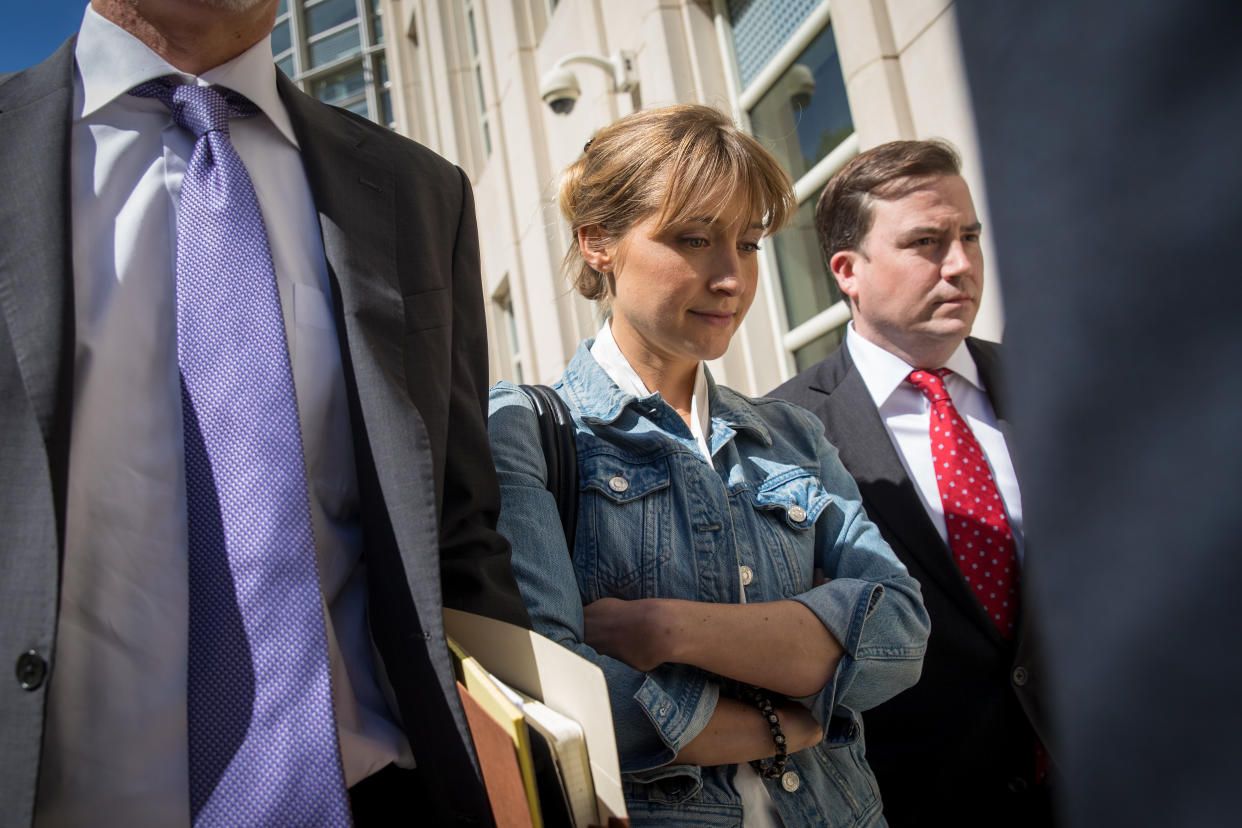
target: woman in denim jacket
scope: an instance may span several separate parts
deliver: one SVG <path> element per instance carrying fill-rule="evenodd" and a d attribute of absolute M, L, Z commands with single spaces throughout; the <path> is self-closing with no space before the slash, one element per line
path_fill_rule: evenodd
<path fill-rule="evenodd" d="M 779 228 L 795 209 L 788 177 L 770 154 L 713 108 L 681 106 L 632 114 L 599 133 L 561 181 L 561 207 L 577 238 L 567 257 L 579 291 L 612 311 L 596 338 L 582 343 L 556 388 L 574 415 L 579 466 L 578 525 L 571 561 L 550 491 L 532 405 L 517 387 L 503 382 L 491 391 L 489 432 L 503 497 L 498 527 L 512 542 L 514 571 L 536 630 L 600 665 L 607 678 L 628 807 L 633 825 L 845 826 L 883 824 L 879 792 L 865 758 L 861 713 L 917 681 L 929 628 L 918 587 L 861 509 L 859 492 L 812 415 L 785 402 L 748 398 L 714 383 L 702 361 L 721 357 L 756 294 L 759 239 Z"/>

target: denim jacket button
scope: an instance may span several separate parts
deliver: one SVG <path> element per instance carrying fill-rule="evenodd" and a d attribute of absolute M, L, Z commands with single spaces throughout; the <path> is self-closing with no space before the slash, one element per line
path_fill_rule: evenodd
<path fill-rule="evenodd" d="M 794 505 L 788 509 L 788 517 L 795 522 L 801 522 L 805 520 L 807 516 L 805 509 L 798 505 Z"/>
<path fill-rule="evenodd" d="M 751 584 L 754 578 L 753 570 L 749 566 L 741 565 L 739 569 L 741 583 L 743 586 L 747 586 Z"/>
<path fill-rule="evenodd" d="M 624 478 L 620 476 L 614 476 L 609 481 L 609 487 L 615 492 L 619 493 L 624 492 L 628 489 L 629 485 L 628 481 Z"/>
<path fill-rule="evenodd" d="M 788 792 L 796 792 L 800 786 L 800 778 L 796 772 L 788 771 L 781 776 L 781 786 Z"/>

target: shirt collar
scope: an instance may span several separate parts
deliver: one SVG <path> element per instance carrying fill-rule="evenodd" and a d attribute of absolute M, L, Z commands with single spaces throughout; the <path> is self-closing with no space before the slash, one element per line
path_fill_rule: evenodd
<path fill-rule="evenodd" d="M 196 78 L 178 70 L 127 31 L 100 15 L 88 4 L 76 43 L 75 55 L 82 86 L 82 105 L 79 110 L 81 118 L 89 117 L 139 84 L 162 76 L 178 75 L 188 83 L 224 86 L 245 96 L 260 109 L 294 147 L 298 145 L 288 114 L 279 96 L 269 37 L 265 37 L 241 55 L 204 73 Z"/>
<path fill-rule="evenodd" d="M 581 343 L 571 360 L 558 387 L 563 388 L 572 408 L 588 422 L 609 424 L 617 420 L 628 405 L 635 402 L 641 407 L 650 408 L 658 393 L 640 397 L 621 388 L 598 359 L 594 350 L 595 340 L 588 339 Z M 754 402 L 725 387 L 716 384 L 708 368 L 701 361 L 695 396 L 702 394 L 706 401 L 702 407 L 705 412 L 710 412 L 711 442 L 717 445 L 730 437 L 735 430 L 752 431 L 767 446 L 773 441 L 765 422 L 754 412 Z"/>
<path fill-rule="evenodd" d="M 610 320 L 605 320 L 590 349 L 591 354 L 620 390 L 639 400 L 653 395 L 621 351 L 611 333 Z M 692 409 L 704 433 L 708 430 L 710 419 L 707 378 L 704 364 L 700 361 L 697 367 L 692 396 Z"/>
<path fill-rule="evenodd" d="M 853 321 L 847 326 L 846 343 L 850 356 L 859 372 L 877 408 L 881 408 L 895 391 L 902 386 L 910 372 L 916 370 L 899 357 L 865 338 L 856 331 Z M 963 340 L 943 365 L 978 389 L 983 390 L 976 366 Z"/>

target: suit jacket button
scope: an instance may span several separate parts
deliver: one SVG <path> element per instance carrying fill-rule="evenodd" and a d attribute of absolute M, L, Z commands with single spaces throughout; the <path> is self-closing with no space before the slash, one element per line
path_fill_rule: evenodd
<path fill-rule="evenodd" d="M 1021 666 L 1018 666 L 1013 669 L 1012 676 L 1012 680 L 1015 685 L 1020 687 L 1025 685 L 1027 683 L 1029 676 L 1025 667 Z"/>
<path fill-rule="evenodd" d="M 1019 794 L 1025 793 L 1028 787 L 1028 782 L 1023 777 L 1015 777 L 1007 783 L 1008 790 L 1012 793 Z"/>
<path fill-rule="evenodd" d="M 796 792 L 800 786 L 800 778 L 796 772 L 788 771 L 781 776 L 781 786 L 788 792 Z"/>
<path fill-rule="evenodd" d="M 628 489 L 629 485 L 625 478 L 618 476 L 614 476 L 609 481 L 609 487 L 615 492 L 620 493 L 624 492 Z"/>
<path fill-rule="evenodd" d="M 28 691 L 37 690 L 43 683 L 47 674 L 47 662 L 34 650 L 29 650 L 19 656 L 16 665 L 16 676 L 22 688 Z"/>
<path fill-rule="evenodd" d="M 788 517 L 795 522 L 799 523 L 805 520 L 807 516 L 805 509 L 798 505 L 794 505 L 788 509 Z"/>

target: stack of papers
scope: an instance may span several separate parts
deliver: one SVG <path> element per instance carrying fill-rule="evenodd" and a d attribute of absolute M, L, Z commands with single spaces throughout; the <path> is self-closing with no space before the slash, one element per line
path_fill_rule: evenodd
<path fill-rule="evenodd" d="M 445 625 L 458 672 L 459 685 L 498 828 L 586 828 L 626 816 L 607 688 L 601 669 L 575 653 L 531 631 L 491 618 L 445 609 Z"/>

